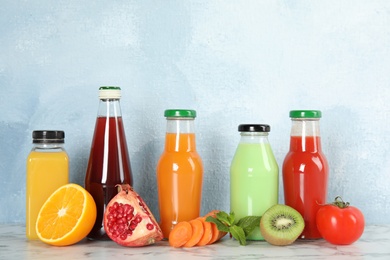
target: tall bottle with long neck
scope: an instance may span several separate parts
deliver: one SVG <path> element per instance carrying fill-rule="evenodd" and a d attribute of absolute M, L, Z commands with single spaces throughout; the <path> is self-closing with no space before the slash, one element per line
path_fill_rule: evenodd
<path fill-rule="evenodd" d="M 320 128 L 319 121 L 322 115 L 320 110 L 292 110 L 290 116 L 292 121 L 290 143 L 290 149 L 285 158 L 283 164 L 283 178 L 285 203 L 300 212 L 304 219 L 305 223 L 305 228 L 300 237 L 302 239 L 317 239 L 321 237 L 316 224 L 316 215 L 321 205 L 326 203 L 328 180 L 328 163 L 321 147 Z"/>
<path fill-rule="evenodd" d="M 103 215 L 108 203 L 117 193 L 116 184 L 121 184 L 125 183 L 133 185 L 133 180 L 130 162 L 120 106 L 121 89 L 119 87 L 105 86 L 99 88 L 99 105 L 94 134 L 91 147 L 89 160 L 85 178 L 85 188 L 90 192 L 94 199 L 97 207 L 97 216 L 95 224 L 92 230 L 87 237 L 96 240 L 107 240 L 109 239 L 104 229 L 103 220 Z"/>
<path fill-rule="evenodd" d="M 168 238 L 171 231 L 176 224 L 182 221 L 187 221 L 199 217 L 201 208 L 201 200 L 203 176 L 203 166 L 201 158 L 196 149 L 194 122 L 196 115 L 196 110 L 176 109 L 169 109 L 164 112 L 167 121 L 167 125 L 165 139 L 165 147 L 157 165 L 157 183 L 159 204 L 160 224 L 164 238 Z"/>

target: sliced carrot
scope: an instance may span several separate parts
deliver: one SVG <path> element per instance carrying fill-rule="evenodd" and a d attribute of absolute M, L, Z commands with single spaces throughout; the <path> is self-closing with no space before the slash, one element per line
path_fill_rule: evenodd
<path fill-rule="evenodd" d="M 209 216 L 216 217 L 216 215 L 219 211 L 220 213 L 220 210 L 213 210 L 211 211 L 204 216 L 206 218 Z"/>
<path fill-rule="evenodd" d="M 228 232 L 219 231 L 219 234 L 217 239 L 215 239 L 217 240 L 213 242 L 216 242 L 220 240 L 220 239 L 224 237 L 227 233 Z"/>
<path fill-rule="evenodd" d="M 204 217 L 200 217 L 196 219 L 202 220 L 201 221 L 204 229 L 204 233 L 202 237 L 198 243 L 195 245 L 200 246 L 207 245 L 211 239 L 213 234 L 212 233 L 211 223 L 210 222 L 206 222 Z"/>
<path fill-rule="evenodd" d="M 192 236 L 192 227 L 190 223 L 186 221 L 182 221 L 175 225 L 175 226 L 171 231 L 169 235 L 169 245 L 173 247 L 180 247 L 182 246 L 190 240 Z"/>
<path fill-rule="evenodd" d="M 212 223 L 210 222 L 212 229 L 212 237 L 208 244 L 212 244 L 216 242 L 226 235 L 228 233 L 226 232 L 220 231 L 215 223 Z M 206 218 L 209 216 L 216 218 L 216 214 L 220 211 L 218 210 L 213 210 L 206 214 L 205 217 Z"/>
<path fill-rule="evenodd" d="M 192 247 L 196 245 L 200 240 L 203 236 L 204 232 L 204 229 L 202 221 L 198 219 L 194 219 L 188 222 L 192 225 L 192 235 L 191 239 L 186 242 L 183 246 L 186 247 Z"/>
<path fill-rule="evenodd" d="M 216 224 L 214 223 L 210 223 L 211 225 L 212 233 L 212 237 L 208 243 L 208 244 L 212 244 L 217 241 L 218 238 L 220 233 L 219 232 L 219 231 Z"/>

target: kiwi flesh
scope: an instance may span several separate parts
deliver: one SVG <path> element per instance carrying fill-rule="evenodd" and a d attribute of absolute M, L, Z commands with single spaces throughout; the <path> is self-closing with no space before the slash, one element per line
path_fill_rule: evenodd
<path fill-rule="evenodd" d="M 260 225 L 261 234 L 268 243 L 279 246 L 288 245 L 294 242 L 299 236 L 302 232 L 305 226 L 304 221 L 301 214 L 290 206 L 279 204 L 273 206 L 266 211 L 261 218 Z"/>

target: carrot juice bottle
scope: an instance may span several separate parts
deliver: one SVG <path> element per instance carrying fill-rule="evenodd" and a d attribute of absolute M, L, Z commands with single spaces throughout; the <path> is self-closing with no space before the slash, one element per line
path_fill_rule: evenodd
<path fill-rule="evenodd" d="M 91 231 L 88 235 L 88 239 L 99 240 L 110 240 L 104 229 L 103 220 L 104 212 L 108 203 L 117 193 L 117 184 L 128 184 L 133 185 L 133 181 L 131 167 L 120 106 L 121 88 L 112 86 L 104 86 L 99 88 L 99 104 L 97 117 L 95 127 L 85 179 L 85 187 L 90 193 L 94 199 L 97 207 L 97 215 L 95 223 Z"/>
<path fill-rule="evenodd" d="M 320 205 L 326 203 L 328 180 L 328 164 L 325 156 L 322 151 L 320 135 L 319 120 L 321 117 L 321 111 L 315 110 L 294 110 L 289 112 L 292 122 L 290 141 L 290 149 L 285 158 L 283 164 L 283 180 L 285 204 L 295 208 L 303 216 L 305 223 L 305 227 L 300 237 L 303 239 L 317 239 L 321 237 L 316 225 L 316 215 Z"/>
<path fill-rule="evenodd" d="M 197 218 L 200 214 L 203 173 L 203 168 L 202 161 L 196 150 L 195 134 L 194 129 L 194 121 L 196 114 L 196 110 L 188 110 L 173 109 L 165 110 L 164 114 L 167 119 L 167 128 L 165 140 L 165 147 L 157 165 L 157 180 L 160 220 L 160 226 L 163 232 L 164 238 L 168 238 L 171 230 L 179 221 L 186 221 Z"/>
<path fill-rule="evenodd" d="M 36 222 L 40 209 L 44 203 L 53 192 L 63 185 L 68 184 L 69 180 L 69 159 L 64 147 L 64 141 L 65 135 L 64 131 L 51 131 L 44 130 L 40 131 L 33 131 L 32 135 L 33 139 L 33 147 L 27 159 L 26 166 L 26 237 L 29 239 L 38 239 L 36 232 Z"/>

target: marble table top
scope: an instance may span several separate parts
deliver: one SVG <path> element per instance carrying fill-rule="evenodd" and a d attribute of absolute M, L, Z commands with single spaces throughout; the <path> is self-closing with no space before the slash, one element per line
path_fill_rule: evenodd
<path fill-rule="evenodd" d="M 365 231 L 361 238 L 353 244 L 348 246 L 336 246 L 328 243 L 324 240 L 299 240 L 291 245 L 282 247 L 274 246 L 262 241 L 249 241 L 247 246 L 240 246 L 238 242 L 231 239 L 227 236 L 217 243 L 212 245 L 200 247 L 186 248 L 173 248 L 169 246 L 167 241 L 161 241 L 153 245 L 145 247 L 135 248 L 122 247 L 111 241 L 92 241 L 84 240 L 74 245 L 65 247 L 56 247 L 45 244 L 39 241 L 28 241 L 25 237 L 25 229 L 23 225 L 10 225 L 0 224 L 0 259 L 62 259 L 66 258 L 74 260 L 79 259 L 115 259 L 115 257 L 124 257 L 132 259 L 178 259 L 182 260 L 203 259 L 265 259 L 269 258 L 282 259 L 330 259 L 334 260 L 343 259 L 390 259 L 390 225 L 378 226 L 366 226 Z"/>

